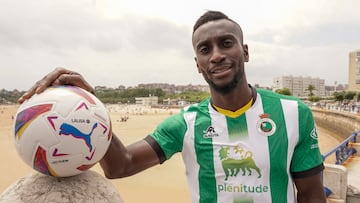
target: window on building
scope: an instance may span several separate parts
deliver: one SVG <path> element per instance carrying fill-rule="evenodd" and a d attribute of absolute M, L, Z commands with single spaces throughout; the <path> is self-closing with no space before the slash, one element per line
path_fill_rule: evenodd
<path fill-rule="evenodd" d="M 356 73 L 355 79 L 356 79 L 355 83 L 358 84 L 360 84 L 360 68 L 357 68 Z"/>

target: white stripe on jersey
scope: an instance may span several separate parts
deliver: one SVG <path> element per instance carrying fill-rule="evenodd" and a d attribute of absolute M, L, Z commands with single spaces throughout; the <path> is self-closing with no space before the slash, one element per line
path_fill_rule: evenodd
<path fill-rule="evenodd" d="M 217 187 L 224 184 L 224 178 L 225 178 L 221 160 L 219 158 L 219 150 L 221 146 L 235 146 L 235 143 L 231 143 L 228 135 L 226 117 L 213 109 L 210 103 L 209 102 L 209 106 L 211 121 L 211 126 L 215 127 L 217 133 L 222 136 L 213 137 L 212 141 L 213 147 L 214 167 L 216 182 Z M 220 193 L 217 189 L 217 194 L 218 200 L 220 199 L 222 203 L 233 203 L 233 194 L 231 193 Z"/>
<path fill-rule="evenodd" d="M 261 95 L 259 93 L 255 102 L 252 107 L 246 112 L 247 122 L 249 134 L 249 139 L 253 146 L 258 147 L 256 150 L 253 150 L 253 157 L 255 162 L 259 167 L 261 169 L 263 181 L 262 184 L 270 186 L 270 170 L 268 166 L 270 166 L 270 157 L 268 143 L 268 137 L 263 135 L 258 132 L 257 125 L 255 121 L 259 120 L 259 115 L 264 113 Z M 261 199 L 258 199 L 259 195 L 254 197 L 254 203 L 271 202 L 271 187 L 270 190 L 267 194 L 267 196 L 261 194 Z M 265 166 L 267 167 L 261 167 L 261 165 Z M 261 151 L 259 148 L 261 145 Z"/>
<path fill-rule="evenodd" d="M 292 183 L 292 179 L 290 171 L 289 172 L 293 153 L 297 143 L 299 139 L 299 124 L 298 120 L 299 118 L 298 111 L 293 109 L 298 109 L 298 103 L 295 101 L 285 100 L 281 99 L 281 104 L 283 109 L 286 127 L 287 131 L 288 139 L 288 155 L 287 159 L 288 161 L 287 165 L 289 177 L 288 178 L 289 182 L 288 187 L 288 192 L 287 198 L 288 196 L 288 201 L 286 202 L 295 202 L 294 195 L 294 186 Z"/>
<path fill-rule="evenodd" d="M 195 135 L 194 129 L 196 117 L 196 112 L 192 112 L 190 113 L 186 113 L 184 114 L 184 118 L 188 128 L 186 133 L 184 137 L 183 149 L 182 150 L 182 155 L 186 168 L 186 174 L 188 182 L 189 189 L 191 196 L 192 202 L 196 202 L 200 201 L 198 196 L 193 196 L 196 194 L 200 194 L 199 189 L 199 181 L 198 172 L 200 168 L 200 167 L 196 159 L 196 154 L 194 145 L 195 141 L 194 135 Z"/>

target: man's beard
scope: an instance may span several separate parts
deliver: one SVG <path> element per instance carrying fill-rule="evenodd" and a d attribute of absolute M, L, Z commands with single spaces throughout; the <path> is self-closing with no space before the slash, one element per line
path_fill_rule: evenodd
<path fill-rule="evenodd" d="M 233 78 L 228 84 L 222 85 L 218 85 L 216 84 L 208 78 L 206 77 L 204 77 L 206 81 L 212 89 L 213 89 L 217 92 L 223 95 L 227 94 L 231 92 L 236 89 L 237 86 L 243 77 L 244 75 L 244 73 L 236 73 Z"/>

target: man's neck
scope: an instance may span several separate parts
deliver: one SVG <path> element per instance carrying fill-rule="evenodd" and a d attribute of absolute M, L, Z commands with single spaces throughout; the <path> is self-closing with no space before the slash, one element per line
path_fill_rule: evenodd
<path fill-rule="evenodd" d="M 253 98 L 253 91 L 251 86 L 247 85 L 243 85 L 242 87 L 237 88 L 233 91 L 226 94 L 220 94 L 214 90 L 211 90 L 211 103 L 216 106 L 221 108 L 224 109 L 235 112 L 236 111 L 246 105 L 252 98 L 254 102 L 256 98 Z"/>

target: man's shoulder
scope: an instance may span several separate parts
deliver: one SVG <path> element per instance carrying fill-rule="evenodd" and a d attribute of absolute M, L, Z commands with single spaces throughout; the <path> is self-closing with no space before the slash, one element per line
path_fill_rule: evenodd
<path fill-rule="evenodd" d="M 207 110 L 210 102 L 210 98 L 207 98 L 203 100 L 198 103 L 194 103 L 184 107 L 182 110 L 182 113 L 190 112 L 199 111 Z"/>
<path fill-rule="evenodd" d="M 293 100 L 300 101 L 300 98 L 294 96 L 288 95 L 283 95 L 273 91 L 259 88 L 256 89 L 259 94 L 263 97 L 267 97 L 274 98 L 282 99 Z"/>
<path fill-rule="evenodd" d="M 274 99 L 281 100 L 286 100 L 293 101 L 297 102 L 299 109 L 308 110 L 309 108 L 307 104 L 298 97 L 289 95 L 283 95 L 270 90 L 263 89 L 259 88 L 256 88 L 257 91 L 263 99 L 271 99 L 276 100 Z"/>

